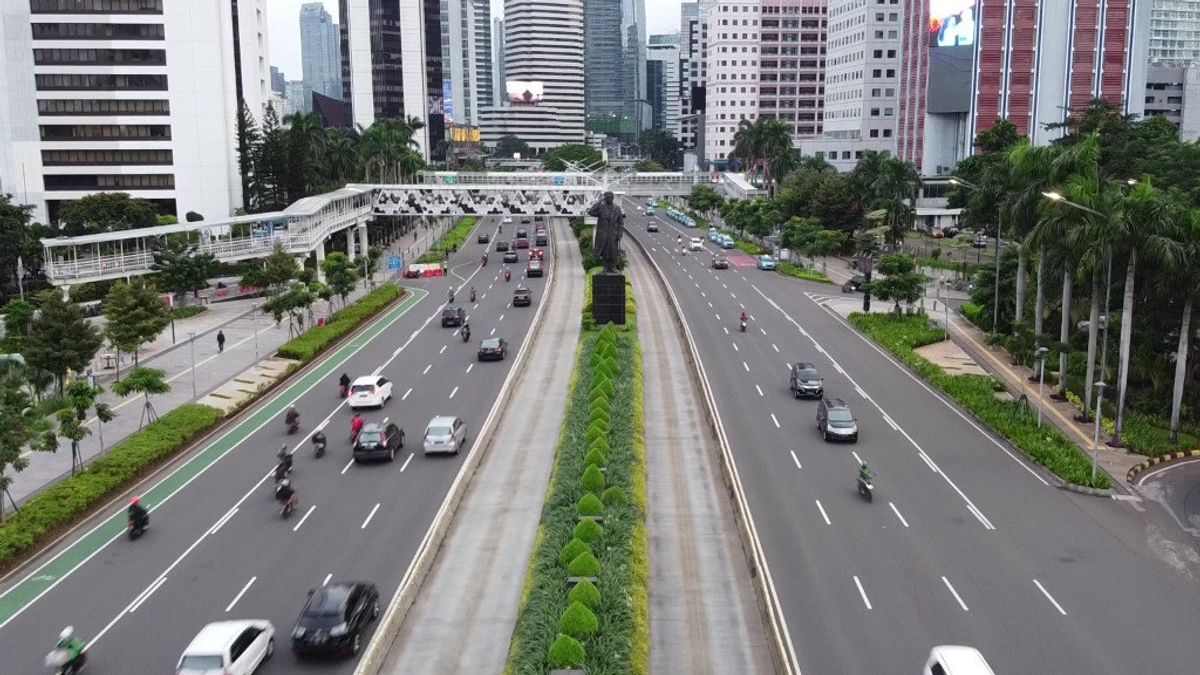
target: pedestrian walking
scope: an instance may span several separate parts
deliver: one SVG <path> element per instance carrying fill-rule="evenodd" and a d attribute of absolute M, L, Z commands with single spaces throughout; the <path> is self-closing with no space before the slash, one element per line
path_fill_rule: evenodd
<path fill-rule="evenodd" d="M 222 353 L 226 339 L 222 331 L 220 329 L 216 337 L 219 353 Z"/>

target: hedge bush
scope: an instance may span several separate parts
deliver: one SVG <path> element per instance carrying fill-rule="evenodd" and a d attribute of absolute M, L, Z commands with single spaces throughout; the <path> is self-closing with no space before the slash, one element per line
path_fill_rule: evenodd
<path fill-rule="evenodd" d="M 591 577 L 599 576 L 601 567 L 599 562 L 592 553 L 585 551 L 574 558 L 568 565 L 568 571 L 572 576 Z"/>
<path fill-rule="evenodd" d="M 200 314 L 208 310 L 208 307 L 203 305 L 185 305 L 187 306 L 173 307 L 170 310 L 171 319 L 180 320 L 192 317 Z"/>
<path fill-rule="evenodd" d="M 786 261 L 777 261 L 776 271 L 787 276 L 822 283 L 831 284 L 832 282 L 828 277 L 820 273 Z"/>
<path fill-rule="evenodd" d="M 549 660 L 552 667 L 557 668 L 576 668 L 583 665 L 585 661 L 585 652 L 582 643 L 567 635 L 559 634 L 549 650 Z"/>
<path fill-rule="evenodd" d="M 577 516 L 602 516 L 604 511 L 604 505 L 600 498 L 591 493 L 583 495 L 578 503 L 576 509 Z"/>
<path fill-rule="evenodd" d="M 392 284 L 386 284 L 377 288 L 350 305 L 334 313 L 325 325 L 312 328 L 307 332 L 281 346 L 277 352 L 278 356 L 309 362 L 338 339 L 354 330 L 364 322 L 386 308 L 405 294 L 404 290 Z"/>
<path fill-rule="evenodd" d="M 599 623 L 595 614 L 586 605 L 578 601 L 572 601 L 559 620 L 558 627 L 561 633 L 568 635 L 577 639 L 585 639 L 594 635 L 598 629 Z"/>
<path fill-rule="evenodd" d="M 580 603 L 589 608 L 594 608 L 600 603 L 600 592 L 590 580 L 585 579 L 576 584 L 568 594 L 568 601 L 574 603 Z"/>
<path fill-rule="evenodd" d="M 606 486 L 606 482 L 605 475 L 595 465 L 588 465 L 584 472 L 580 480 L 581 487 L 588 492 L 594 494 L 601 494 Z"/>
<path fill-rule="evenodd" d="M 592 520 L 585 520 L 579 522 L 575 527 L 572 535 L 586 543 L 598 542 L 604 536 L 604 530 L 601 525 Z"/>
<path fill-rule="evenodd" d="M 592 448 L 585 457 L 585 461 L 590 465 L 601 467 L 605 465 L 607 458 L 605 453 L 596 448 Z"/>
<path fill-rule="evenodd" d="M 416 260 L 416 264 L 429 264 L 439 262 L 445 258 L 445 251 L 455 251 L 462 247 L 468 239 L 478 220 L 477 216 L 466 216 L 459 219 L 455 226 L 443 235 L 436 245 Z"/>
<path fill-rule="evenodd" d="M 591 549 L 583 540 L 576 538 L 572 538 L 562 549 L 559 555 L 559 560 L 564 568 L 573 560 L 582 553 L 586 552 L 591 553 Z"/>
<path fill-rule="evenodd" d="M 221 417 L 220 410 L 200 404 L 184 404 L 112 447 L 106 455 L 94 461 L 82 472 L 49 488 L 28 500 L 16 514 L 0 524 L 0 569 L 6 568 L 18 561 L 19 557 L 87 514 L 96 506 L 166 459 L 217 424 Z"/>
<path fill-rule="evenodd" d="M 606 505 L 623 505 L 628 503 L 628 497 L 625 491 L 621 487 L 613 485 L 605 490 L 601 497 L 602 503 Z"/>
<path fill-rule="evenodd" d="M 995 397 L 997 381 L 989 376 L 965 374 L 951 376 L 931 362 L 916 354 L 915 348 L 945 339 L 944 331 L 931 326 L 924 316 L 896 317 L 890 314 L 857 314 L 850 315 L 850 321 L 885 347 L 921 376 L 932 383 L 1039 464 L 1067 482 L 1095 488 L 1109 488 L 1109 477 L 1101 471 L 1092 480 L 1090 459 L 1058 429 L 1050 425 L 1037 427 L 1037 412 L 1012 401 L 1003 401 Z"/>

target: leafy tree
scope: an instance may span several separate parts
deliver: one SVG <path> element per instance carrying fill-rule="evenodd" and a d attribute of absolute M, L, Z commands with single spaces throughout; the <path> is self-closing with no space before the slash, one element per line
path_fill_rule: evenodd
<path fill-rule="evenodd" d="M 524 141 L 513 135 L 507 135 L 502 137 L 498 142 L 495 151 L 494 156 L 502 158 L 511 158 L 515 154 L 519 154 L 523 158 L 527 158 L 531 157 L 535 154 L 531 147 Z"/>
<path fill-rule="evenodd" d="M 113 385 L 113 392 L 120 396 L 127 397 L 132 394 L 140 394 L 144 396 L 144 405 L 139 420 L 139 430 L 147 422 L 157 421 L 158 416 L 150 400 L 150 396 L 169 392 L 171 388 L 165 379 L 165 372 L 159 369 L 144 367 L 138 367 L 131 370 L 124 379 Z"/>
<path fill-rule="evenodd" d="M 743 161 L 752 177 L 762 173 L 763 185 L 767 187 L 769 194 L 774 195 L 776 178 L 781 178 L 797 166 L 797 162 L 792 150 L 792 129 L 789 124 L 776 118 L 761 117 L 753 121 L 741 120 L 733 138 L 734 148 L 729 157 Z"/>
<path fill-rule="evenodd" d="M 633 164 L 633 169 L 635 172 L 650 173 L 657 173 L 666 171 L 666 169 L 659 163 L 651 159 L 642 159 Z"/>
<path fill-rule="evenodd" d="M 892 254 L 881 257 L 875 268 L 886 277 L 869 282 L 865 291 L 885 300 L 895 302 L 894 312 L 898 316 L 902 315 L 901 302 L 911 305 L 916 302 L 925 294 L 925 276 L 915 272 L 915 266 L 911 258 L 902 254 Z"/>
<path fill-rule="evenodd" d="M 816 219 L 810 218 L 792 217 L 785 225 L 781 242 L 783 246 L 792 250 L 807 253 L 811 250 L 812 245 L 821 229 L 820 223 Z"/>
<path fill-rule="evenodd" d="M 301 331 L 297 326 L 303 322 L 303 312 L 309 309 L 317 297 L 307 284 L 298 282 L 291 285 L 290 289 L 275 295 L 262 305 L 262 311 L 272 316 L 279 323 L 286 314 L 289 322 L 289 335 L 298 335 Z"/>
<path fill-rule="evenodd" d="M 155 339 L 170 322 L 170 312 L 154 287 L 139 281 L 133 284 L 121 281 L 110 288 L 104 303 L 104 313 L 107 320 L 104 333 L 117 348 L 134 356 L 135 366 L 138 361 L 138 350 L 145 344 Z"/>
<path fill-rule="evenodd" d="M 114 414 L 108 405 L 97 400 L 103 389 L 92 386 L 85 381 L 74 381 L 68 387 L 63 401 L 68 405 L 54 413 L 58 423 L 58 433 L 48 432 L 43 439 L 47 444 L 51 442 L 57 447 L 57 435 L 67 439 L 71 442 L 72 464 L 72 475 L 83 463 L 79 448 L 80 442 L 92 433 L 85 423 L 90 410 L 95 410 L 101 431 L 101 443 L 103 447 L 102 432 L 102 424 L 112 421 Z"/>
<path fill-rule="evenodd" d="M 5 332 L 3 342 L 4 351 L 8 353 L 22 353 L 27 333 L 36 311 L 36 306 L 24 300 L 12 299 L 4 306 L 4 318 Z"/>
<path fill-rule="evenodd" d="M 253 268 L 247 271 L 241 280 L 241 285 L 263 288 L 270 295 L 274 295 L 280 292 L 291 281 L 297 278 L 300 270 L 294 258 L 284 250 L 282 243 L 277 241 L 271 254 L 262 260 L 261 266 Z"/>
<path fill-rule="evenodd" d="M 157 210 L 153 204 L 143 199 L 133 198 L 128 193 L 118 192 L 94 193 L 61 205 L 59 213 L 59 225 L 63 235 L 72 236 L 150 227 L 156 225 Z"/>
<path fill-rule="evenodd" d="M 39 237 L 50 235 L 43 226 L 32 224 L 33 207 L 14 203 L 11 195 L 0 194 L 0 278 L 3 283 L 12 282 L 15 286 L 18 282 L 17 262 L 19 257 L 27 270 L 39 267 L 42 253 Z"/>
<path fill-rule="evenodd" d="M 64 302 L 56 290 L 47 290 L 38 295 L 40 312 L 30 324 L 22 354 L 30 366 L 52 373 L 55 379 L 58 393 L 63 392 L 66 375 L 70 371 L 82 371 L 88 366 L 102 343 L 102 339 L 96 329 L 86 321 L 77 306 Z"/>
<path fill-rule="evenodd" d="M 696 212 L 701 213 L 710 218 L 712 212 L 719 209 L 725 202 L 725 198 L 709 185 L 697 185 L 692 188 L 692 191 L 688 199 L 688 204 L 689 208 Z"/>
<path fill-rule="evenodd" d="M 811 203 L 811 215 L 819 220 L 825 228 L 837 230 L 847 233 L 852 232 L 861 225 L 864 213 L 851 191 L 851 183 L 848 176 L 835 172 L 821 175 Z"/>
<path fill-rule="evenodd" d="M 188 294 L 207 288 L 211 277 L 216 273 L 216 259 L 211 253 L 200 253 L 196 247 L 181 239 L 168 239 L 166 245 L 155 250 L 151 266 L 163 288 L 174 295 L 177 300 L 187 305 Z"/>
<path fill-rule="evenodd" d="M 335 251 L 327 255 L 322 264 L 322 270 L 326 283 L 332 292 L 340 297 L 344 308 L 351 292 L 360 276 L 358 267 L 346 254 L 339 251 Z"/>
<path fill-rule="evenodd" d="M 679 170 L 681 155 L 680 143 L 673 133 L 667 130 L 652 129 L 643 133 L 638 141 L 642 155 L 670 170 Z"/>
<path fill-rule="evenodd" d="M 551 171 L 565 171 L 567 167 L 566 162 L 571 162 L 590 170 L 600 168 L 603 164 L 603 157 L 600 151 L 587 145 L 575 144 L 567 144 L 551 150 L 544 158 L 543 163 L 546 170 Z"/>
<path fill-rule="evenodd" d="M 816 234 L 809 248 L 810 254 L 814 256 L 820 256 L 822 259 L 822 274 L 827 274 L 827 256 L 843 249 L 846 243 L 847 233 L 837 230 L 823 229 Z"/>
<path fill-rule="evenodd" d="M 27 467 L 28 461 L 24 453 L 27 446 L 38 451 L 53 451 L 58 445 L 47 441 L 49 426 L 46 418 L 33 403 L 30 392 L 32 388 L 24 377 L 21 369 L 9 366 L 0 370 L 0 495 L 7 496 L 14 513 L 19 509 L 9 490 L 12 480 L 9 471 L 20 472 Z M 5 511 L 0 500 L 0 521 Z"/>

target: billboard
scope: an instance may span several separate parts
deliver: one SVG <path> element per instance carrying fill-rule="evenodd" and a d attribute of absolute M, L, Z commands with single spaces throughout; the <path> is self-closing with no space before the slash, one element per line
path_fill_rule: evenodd
<path fill-rule="evenodd" d="M 975 32 L 975 0 L 930 0 L 930 45 L 937 47 L 961 47 L 974 45 Z"/>
<path fill-rule="evenodd" d="M 453 87 L 452 82 L 448 80 L 443 80 L 443 100 L 442 104 L 444 117 L 447 124 L 452 124 L 454 120 Z"/>
<path fill-rule="evenodd" d="M 508 101 L 512 105 L 537 105 L 541 103 L 543 96 L 543 83 L 540 81 L 506 80 L 506 93 Z"/>
<path fill-rule="evenodd" d="M 453 143 L 477 143 L 481 142 L 480 128 L 476 127 L 456 126 L 450 128 L 450 138 Z"/>

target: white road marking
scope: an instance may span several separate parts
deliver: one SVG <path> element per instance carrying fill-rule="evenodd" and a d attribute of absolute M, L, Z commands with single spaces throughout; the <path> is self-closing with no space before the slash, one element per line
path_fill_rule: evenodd
<path fill-rule="evenodd" d="M 707 303 L 710 309 L 714 308 L 713 303 L 711 302 L 709 302 Z"/>
<path fill-rule="evenodd" d="M 381 504 L 377 503 L 370 512 L 364 521 L 360 528 L 361 529 L 365 529 L 368 525 L 379 508 Z"/>
<path fill-rule="evenodd" d="M 747 363 L 744 360 L 743 362 L 743 366 L 746 371 L 746 372 L 750 372 L 750 370 Z"/>
<path fill-rule="evenodd" d="M 856 585 L 864 603 L 868 610 L 874 609 L 873 608 L 857 575 L 856 574 L 853 578 Z"/>
<path fill-rule="evenodd" d="M 719 314 L 714 312 L 714 316 L 718 322 L 720 321 L 720 317 Z"/>
<path fill-rule="evenodd" d="M 214 534 L 229 520 L 237 513 L 238 509 L 234 507 L 224 514 L 213 526 L 209 531 L 208 534 Z"/>
<path fill-rule="evenodd" d="M 828 526 L 832 524 L 823 506 L 819 500 L 815 500 L 815 503 L 820 512 L 822 517 Z"/>
<path fill-rule="evenodd" d="M 764 393 L 760 386 L 756 384 L 755 387 L 761 398 L 762 397 L 766 395 Z"/>
<path fill-rule="evenodd" d="M 898 425 L 895 422 L 888 414 L 884 413 L 883 415 L 884 421 L 896 431 L 900 430 Z"/>
<path fill-rule="evenodd" d="M 735 295 L 732 291 L 730 294 L 735 300 L 737 298 L 736 293 Z"/>
<path fill-rule="evenodd" d="M 781 428 L 781 426 L 779 422 L 774 413 L 771 413 L 771 418 L 777 428 Z"/>
<path fill-rule="evenodd" d="M 412 393 L 413 389 L 410 387 L 405 393 L 402 397 L 401 401 L 403 401 L 407 400 L 408 396 Z"/>
<path fill-rule="evenodd" d="M 414 453 L 410 453 L 408 457 L 403 464 L 400 470 L 402 472 L 405 470 L 413 458 Z"/>
<path fill-rule="evenodd" d="M 494 328 L 490 331 L 489 336 L 494 336 L 496 332 L 496 330 L 498 329 Z"/>
<path fill-rule="evenodd" d="M 864 463 L 863 462 L 859 456 L 858 457 L 857 452 L 852 450 L 851 453 L 854 458 L 859 466 L 860 466 Z"/>
<path fill-rule="evenodd" d="M 952 594 L 964 612 L 969 611 L 968 607 L 946 577 L 942 575 L 941 579 Z"/>
<path fill-rule="evenodd" d="M 167 576 L 161 576 L 155 581 L 135 599 L 128 609 L 128 613 L 132 614 L 159 588 L 167 581 Z"/>
<path fill-rule="evenodd" d="M 801 469 L 801 464 L 794 450 L 793 451 L 789 451 L 793 459 L 795 464 L 797 467 L 797 469 Z"/>
<path fill-rule="evenodd" d="M 503 314 L 501 314 L 498 320 L 498 321 L 502 321 L 505 315 Z"/>
<path fill-rule="evenodd" d="M 440 349 L 439 354 L 441 354 L 445 352 L 448 346 L 446 345 L 442 345 L 444 346 Z"/>
<path fill-rule="evenodd" d="M 470 364 L 466 370 L 466 374 L 469 374 L 473 368 L 475 364 L 473 363 L 471 364 Z"/>
<path fill-rule="evenodd" d="M 354 463 L 354 459 L 351 459 L 345 466 L 340 473 L 340 474 L 344 475 L 351 467 Z"/>
<path fill-rule="evenodd" d="M 938 470 L 937 466 L 933 462 L 923 451 L 918 453 L 920 458 L 927 464 L 931 471 L 936 473 Z"/>
<path fill-rule="evenodd" d="M 889 501 L 889 505 L 897 517 L 905 528 L 909 528 L 909 524 L 897 508 L 894 503 L 890 502 Z"/>
<path fill-rule="evenodd" d="M 451 392 L 448 397 L 449 399 L 453 399 L 459 388 L 457 385 Z"/>
<path fill-rule="evenodd" d="M 1055 600 L 1038 580 L 1034 579 L 1034 583 L 1042 593 L 1054 606 L 1063 616 L 1066 616 L 1067 614 L 1060 604 Z"/>
<path fill-rule="evenodd" d="M 225 609 L 226 613 L 230 612 L 237 602 L 242 598 L 245 593 L 256 580 L 257 576 L 252 576 L 249 580 L 233 599 Z"/>
<path fill-rule="evenodd" d="M 432 364 L 428 364 L 425 368 L 422 373 L 423 375 L 428 373 L 432 366 Z"/>
<path fill-rule="evenodd" d="M 728 288 L 728 286 L 723 282 L 721 283 L 722 287 L 727 290 Z"/>
<path fill-rule="evenodd" d="M 765 336 L 766 335 L 766 331 L 760 327 L 761 334 Z"/>
<path fill-rule="evenodd" d="M 723 327 L 723 329 L 727 335 L 731 333 L 727 327 Z"/>
<path fill-rule="evenodd" d="M 738 346 L 736 342 L 735 342 L 731 344 L 735 350 L 736 351 L 740 351 L 740 349 Z"/>
<path fill-rule="evenodd" d="M 321 586 L 323 587 L 327 586 L 329 582 L 332 578 L 332 573 L 328 573 L 327 575 L 322 582 Z"/>
<path fill-rule="evenodd" d="M 771 345 L 775 352 L 779 353 L 780 351 L 776 344 L 772 343 L 772 345 Z"/>
<path fill-rule="evenodd" d="M 706 295 L 702 290 L 701 293 L 702 298 L 706 298 Z"/>
<path fill-rule="evenodd" d="M 300 528 L 315 509 L 315 505 L 310 505 L 309 509 L 308 509 L 304 515 L 294 527 L 293 530 L 295 532 Z"/>

